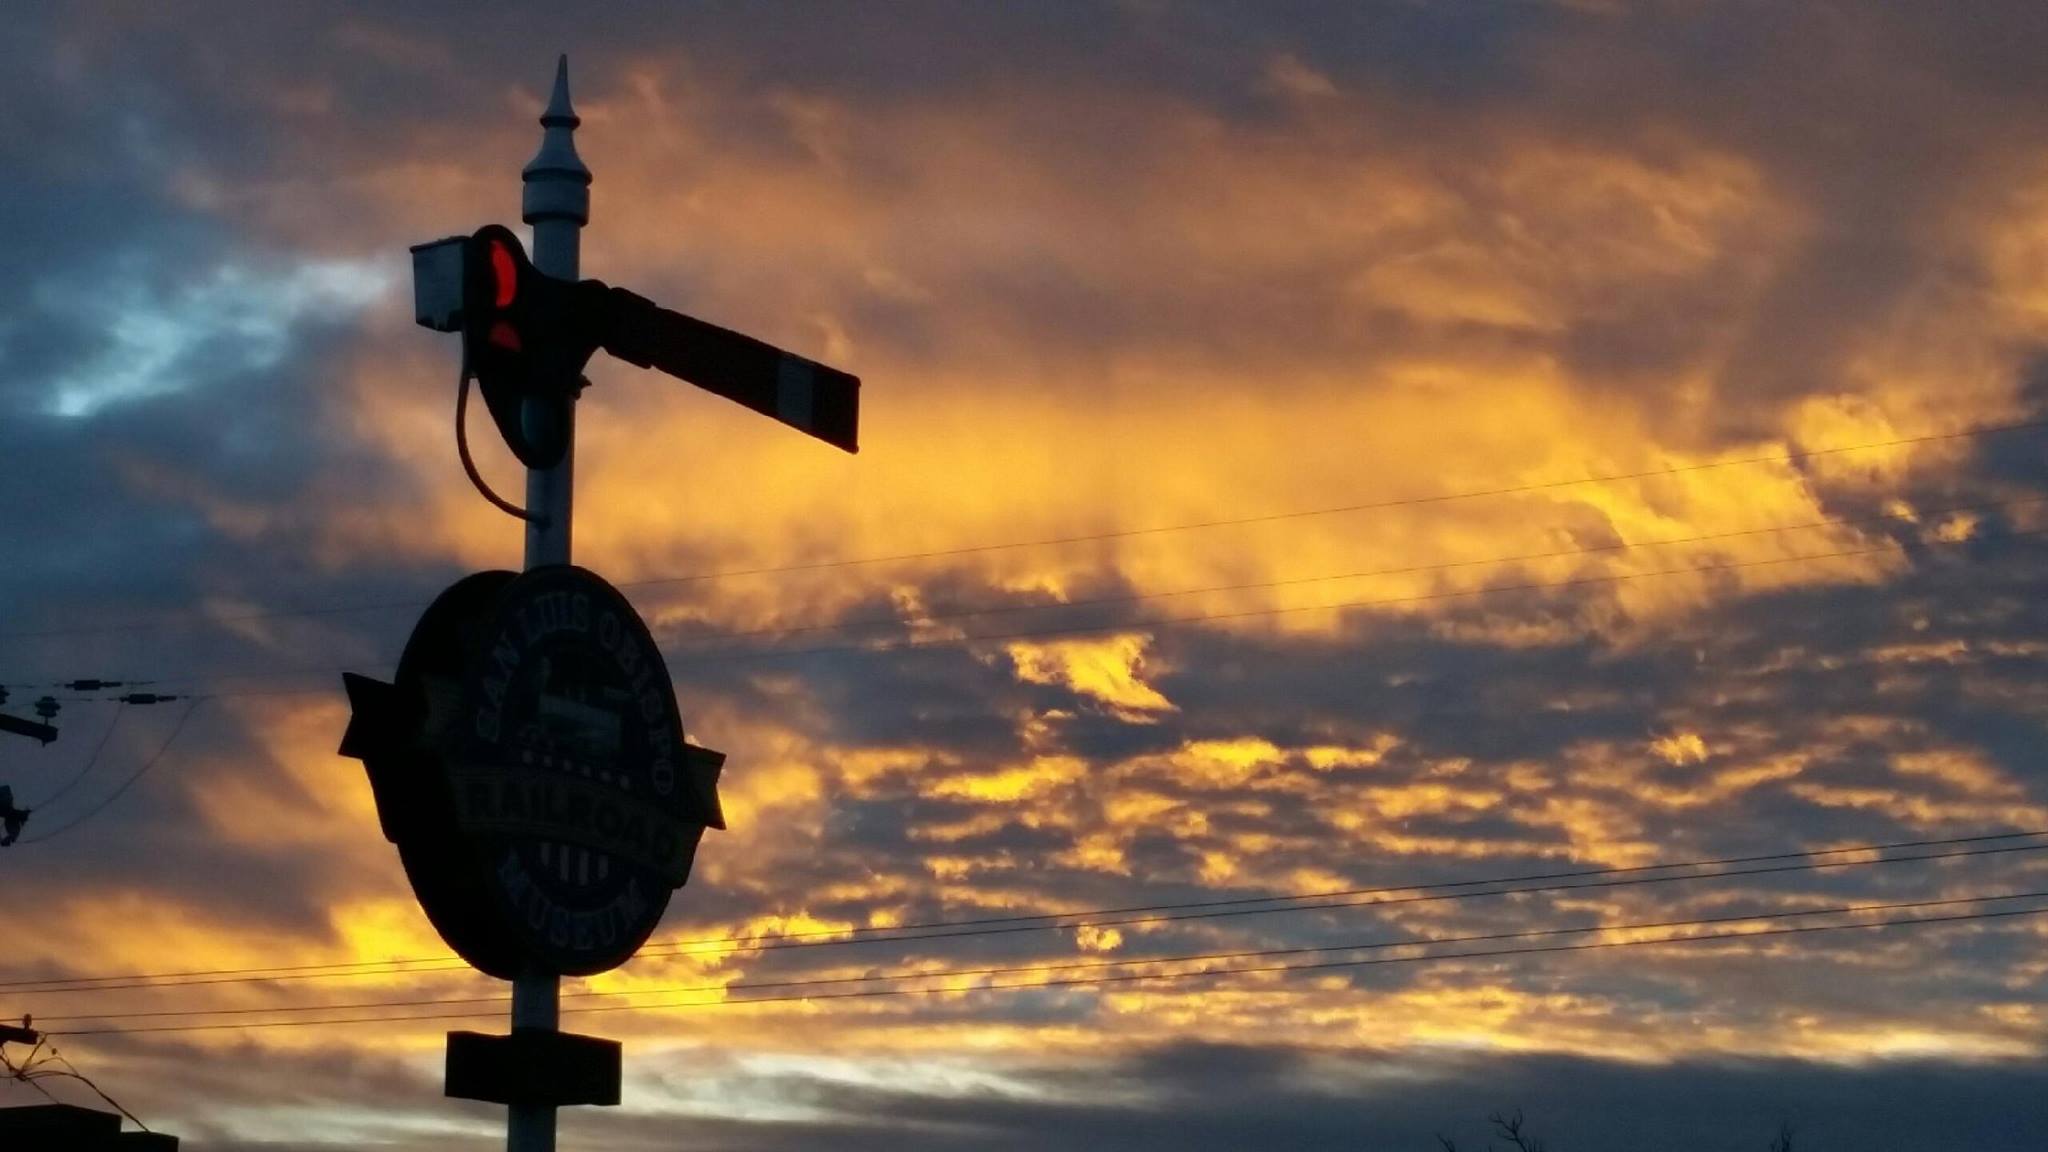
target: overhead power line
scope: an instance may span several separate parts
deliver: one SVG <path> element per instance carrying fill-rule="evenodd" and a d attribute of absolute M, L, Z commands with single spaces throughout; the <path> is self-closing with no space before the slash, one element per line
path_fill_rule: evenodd
<path fill-rule="evenodd" d="M 1271 606 L 1240 610 L 1137 619 L 1077 626 L 1055 626 L 949 637 L 870 640 L 802 647 L 682 648 L 665 650 L 685 658 L 670 661 L 672 667 L 689 667 L 709 659 L 736 660 L 795 657 L 843 653 L 883 654 L 904 651 L 968 647 L 980 643 L 1166 629 L 1195 624 L 1312 612 L 1398 606 L 1520 592 L 1548 592 L 1672 576 L 1703 575 L 1764 567 L 1893 553 L 1897 545 L 1889 542 L 1862 548 L 1601 575 L 1299 605 Z M 256 680 L 273 681 L 281 677 L 334 676 L 345 670 L 337 666 L 318 666 L 184 679 L 167 678 L 162 682 L 188 687 L 210 698 L 282 697 L 326 694 L 340 690 L 338 685 L 292 688 L 238 689 L 218 686 Z M 2048 535 L 2048 527 L 1986 534 L 1965 539 L 1923 541 L 1924 548 L 1951 548 L 1993 541 L 2028 539 Z"/>
<path fill-rule="evenodd" d="M 1425 936 L 1391 940 L 1176 955 L 1123 957 L 1079 961 L 932 970 L 904 969 L 884 973 L 620 990 L 592 990 L 564 993 L 563 998 L 616 1000 L 624 998 L 719 994 L 804 988 L 1104 970 L 1129 967 L 1170 965 L 1512 941 L 1611 932 L 1679 929 L 2014 901 L 2048 899 L 2048 890 L 1969 896 L 1617 924 L 1598 924 L 1448 936 Z M 240 1008 L 127 1011 L 38 1016 L 39 1021 L 108 1021 L 138 1019 L 243 1017 L 286 1013 L 355 1012 L 396 1008 L 507 1004 L 512 1000 L 508 994 L 480 997 L 440 997 L 331 1004 L 279 1005 Z"/>
<path fill-rule="evenodd" d="M 0 1046 L 0 1074 L 4 1074 L 4 1078 L 25 1084 L 54 1104 L 61 1104 L 57 1097 L 35 1082 L 57 1073 L 33 1071 L 33 1065 L 27 1064 L 20 1066 L 14 1065 L 5 1054 L 4 1046 Z"/>
<path fill-rule="evenodd" d="M 900 616 L 787 627 L 768 627 L 692 634 L 684 639 L 694 641 L 794 635 L 946 622 L 985 616 L 1129 604 L 1178 597 L 1261 590 L 1398 575 L 1413 575 L 1464 568 L 1525 563 L 1729 540 L 1770 534 L 1838 528 L 1853 528 L 1882 523 L 1909 523 L 1922 519 L 2048 504 L 2048 495 L 1905 512 L 1880 513 L 1861 517 L 1845 517 L 1681 537 L 1631 541 L 1511 555 L 1400 566 L 1330 574 L 1050 602 L 999 605 L 928 612 L 909 619 Z M 685 646 L 674 651 L 685 657 L 699 650 Z"/>
<path fill-rule="evenodd" d="M 4 1072 L 7 1078 L 27 1085 L 56 1105 L 62 1102 L 37 1082 L 45 1079 L 66 1078 L 77 1080 L 144 1132 L 150 1131 L 147 1125 L 79 1070 L 45 1035 L 36 1041 L 29 1055 L 20 1066 L 15 1065 L 5 1055 L 4 1046 L 0 1046 L 0 1072 Z M 62 1068 L 50 1068 L 50 1064 L 61 1064 Z"/>
<path fill-rule="evenodd" d="M 694 642 L 773 637 L 938 623 L 987 616 L 1101 607 L 1181 597 L 1247 591 L 1559 559 L 1724 541 L 1765 535 L 1836 528 L 1858 528 L 1887 523 L 1912 523 L 1927 519 L 2038 506 L 2048 502 L 2048 496 L 2033 496 L 1853 517 L 1835 517 L 1680 537 L 1627 541 L 1538 552 L 1397 566 L 1330 574 L 1117 595 L 1074 600 L 981 606 L 926 612 L 914 617 L 893 616 L 804 625 L 698 632 L 678 639 Z M 338 669 L 322 665 L 219 675 L 212 680 L 299 675 L 331 675 Z M 153 703 L 158 697 L 153 692 L 111 697 L 74 696 L 58 697 L 61 702 L 89 702 L 100 698 Z M 53 684 L 8 683 L 5 687 L 28 690 L 49 686 L 77 688 L 98 681 L 71 681 Z M 699 643 L 670 650 L 681 656 L 731 651 Z M 105 681 L 106 686 L 120 686 L 121 681 Z M 202 683 L 195 677 L 178 683 Z M 127 681 L 154 684 L 159 681 Z"/>
<path fill-rule="evenodd" d="M 1751 456 L 1658 468 L 1405 497 L 1389 497 L 1307 509 L 935 549 L 660 576 L 618 582 L 617 586 L 626 589 L 930 560 L 1014 550 L 1062 546 L 1312 518 L 1351 513 L 1534 493 L 1596 484 L 1624 482 L 1742 466 L 1781 465 L 1850 453 L 2016 433 L 2048 427 L 2048 421 L 2026 421 L 1793 452 Z M 29 639 L 151 630 L 191 623 L 237 623 L 288 618 L 422 608 L 432 597 L 416 596 L 401 599 L 208 615 L 185 609 L 154 619 L 0 631 L 0 638 Z"/>
<path fill-rule="evenodd" d="M 1459 901 L 1486 897 L 1609 889 L 1766 875 L 1771 875 L 2019 853 L 2048 849 L 2048 843 L 1960 849 L 1955 851 L 1865 860 L 1818 861 L 1669 876 L 1630 876 L 1592 879 L 1582 882 L 1452 891 L 1418 891 L 1414 895 L 1371 894 L 1313 903 L 1296 903 L 1278 907 L 1220 908 L 1098 917 L 1075 923 L 991 926 L 923 933 L 909 936 L 864 938 L 837 943 L 899 943 L 1012 934 L 1078 927 L 1132 927 L 1277 914 Z M 816 947 L 828 942 L 769 942 L 744 951 L 765 952 L 797 947 Z M 641 952 L 654 955 L 683 953 L 690 950 L 673 948 Z"/>
<path fill-rule="evenodd" d="M 117 704 L 114 713 L 83 767 L 54 793 L 32 805 L 31 811 L 49 807 L 78 786 L 93 770 L 109 743 L 125 712 L 126 704 Z"/>
<path fill-rule="evenodd" d="M 152 1132 L 147 1124 L 79 1070 L 75 1065 L 62 1055 L 56 1045 L 52 1044 L 48 1050 L 47 1060 L 62 1064 L 65 1071 L 55 1074 L 67 1076 L 82 1083 L 97 1096 L 144 1132 Z"/>
<path fill-rule="evenodd" d="M 168 751 L 204 698 L 193 698 L 175 722 L 153 754 L 116 788 L 88 810 L 55 828 L 42 830 L 37 835 L 21 837 L 16 843 L 23 845 L 47 841 L 84 823 L 106 809 L 155 767 Z"/>
<path fill-rule="evenodd" d="M 1622 482 L 1741 466 L 1794 463 L 1840 454 L 2048 428 L 2048 419 L 1977 427 L 1972 429 L 1787 453 L 1764 455 L 1659 468 L 1408 497 L 1392 497 L 1311 509 L 932 550 L 645 579 L 623 583 L 623 588 L 943 558 L 1006 550 L 1067 545 L 1310 518 L 1341 514 L 1524 494 L 1595 484 Z"/>
<path fill-rule="evenodd" d="M 937 987 L 888 987 L 662 1004 L 604 1004 L 564 1006 L 562 1014 L 728 1007 L 845 999 L 1043 990 L 1060 988 L 1348 969 L 1640 947 L 1653 947 L 1810 934 L 1985 921 L 2048 913 L 2047 907 L 1904 918 L 1864 923 L 1804 925 L 1645 939 L 1630 939 L 1404 956 L 1378 956 L 1354 959 L 1160 973 L 1122 973 L 959 988 Z M 66 1030 L 51 1035 L 70 1036 L 124 1035 L 442 1021 L 499 1015 L 496 1006 L 449 1013 L 384 1015 L 334 1020 L 295 1020 L 157 1025 Z"/>
<path fill-rule="evenodd" d="M 717 954 L 865 944 L 882 944 L 1085 927 L 1102 927 L 1416 902 L 1421 900 L 1365 900 L 1408 892 L 1432 900 L 1457 899 L 1859 867 L 2048 849 L 2048 842 L 2012 845 L 2000 841 L 2048 839 L 2048 830 L 2034 830 L 1602 868 L 1565 870 L 1449 881 L 1428 882 L 1004 916 L 928 921 L 894 926 L 809 931 L 768 936 L 734 936 L 656 941 L 641 949 L 640 956 L 721 950 Z M 92 992 L 223 983 L 245 983 L 468 970 L 467 964 L 451 953 L 432 956 L 321 964 L 0 981 L 0 994 Z M 1912 850 L 1914 855 L 1841 860 L 1818 858 L 1861 855 Z M 1651 877 L 1645 873 L 1695 870 L 1695 874 Z M 1952 847 L 1958 851 L 1927 853 L 1914 850 Z M 1804 861 L 1779 867 L 1738 867 Z M 1697 872 L 1707 868 L 1738 868 L 1734 871 Z"/>
<path fill-rule="evenodd" d="M 996 641 L 1153 630 L 1195 624 L 1312 612 L 1398 606 L 1521 592 L 1551 592 L 1662 577 L 1710 574 L 1788 564 L 1892 553 L 1892 544 L 1830 552 L 1592 576 L 1553 581 L 1539 581 L 1394 596 L 1161 617 L 1087 626 L 1027 629 L 944 638 L 838 644 L 791 648 L 693 650 L 689 655 L 734 659 L 805 656 L 849 652 L 885 653 L 932 648 L 949 648 Z M 1967 540 L 1926 542 L 1927 547 L 1949 547 L 1995 540 L 2033 538 L 2048 534 L 2047 528 L 1984 535 Z"/>
<path fill-rule="evenodd" d="M 1835 528 L 1858 528 L 1881 523 L 1911 523 L 1924 519 L 2048 504 L 2048 496 L 2035 496 L 1857 517 L 1836 517 L 1798 523 L 1770 525 L 1713 533 L 1582 546 L 1566 549 L 1397 566 L 1340 573 L 1062 601 L 983 606 L 922 613 L 915 617 L 894 616 L 796 626 L 698 632 L 679 639 L 700 642 L 771 636 L 777 637 L 934 623 L 1024 612 L 1049 612 L 1135 603 L 1188 596 L 1246 591 L 1558 559 L 1723 541 L 1764 535 Z M 337 668 L 321 665 L 219 675 L 210 680 L 298 675 L 332 675 Z M 108 687 L 160 681 L 102 681 L 94 679 L 35 684 L 14 681 L 5 687 L 26 690 L 55 686 L 83 692 L 94 684 Z M 56 698 L 65 703 L 107 699 L 155 702 L 155 693 L 132 693 L 115 697 L 69 696 Z M 700 644 L 671 650 L 685 657 L 704 648 L 715 653 L 729 650 Z M 201 683 L 199 677 L 176 683 Z"/>

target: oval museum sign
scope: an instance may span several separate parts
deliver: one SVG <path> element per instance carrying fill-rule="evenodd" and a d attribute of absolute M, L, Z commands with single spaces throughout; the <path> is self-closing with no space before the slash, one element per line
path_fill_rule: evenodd
<path fill-rule="evenodd" d="M 724 755 L 686 743 L 667 669 L 644 623 L 617 589 L 584 568 L 562 564 L 515 573 L 494 570 L 469 576 L 442 592 L 416 625 L 390 685 L 349 673 L 345 678 L 354 712 L 340 751 L 365 762 L 385 836 L 396 846 L 420 903 L 445 941 L 476 968 L 506 980 L 528 971 L 582 976 L 616 967 L 634 954 L 660 920 L 672 891 L 687 881 L 698 843 L 706 827 L 724 828 L 716 786 Z"/>

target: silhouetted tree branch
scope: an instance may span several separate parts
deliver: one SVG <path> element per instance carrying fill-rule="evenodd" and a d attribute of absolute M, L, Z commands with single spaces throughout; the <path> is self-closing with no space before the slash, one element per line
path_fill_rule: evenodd
<path fill-rule="evenodd" d="M 1502 1136 L 1509 1140 L 1518 1152 L 1547 1152 L 1543 1140 L 1524 1132 L 1525 1124 L 1523 1112 L 1519 1108 L 1509 1117 L 1497 1112 L 1491 1114 L 1488 1119 Z"/>
<path fill-rule="evenodd" d="M 1495 1111 L 1487 1118 L 1498 1136 L 1507 1140 L 1513 1152 L 1547 1152 L 1547 1142 L 1528 1131 L 1523 1112 L 1519 1108 L 1510 1115 Z M 1769 1145 L 1768 1152 L 1794 1152 L 1794 1128 L 1790 1121 L 1781 1121 Z M 1459 1152 L 1458 1145 L 1448 1136 L 1438 1132 L 1436 1136 L 1441 1152 Z M 1489 1140 L 1486 1146 L 1487 1152 L 1504 1152 L 1501 1148 Z"/>

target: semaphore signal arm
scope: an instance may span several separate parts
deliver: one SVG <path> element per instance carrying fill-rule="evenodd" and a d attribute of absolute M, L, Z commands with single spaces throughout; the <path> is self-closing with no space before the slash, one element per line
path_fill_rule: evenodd
<path fill-rule="evenodd" d="M 414 247 L 416 317 L 421 326 L 463 334 L 466 369 L 476 377 L 495 422 L 517 456 L 530 467 L 549 468 L 566 449 L 566 440 L 550 433 L 568 422 L 533 418 L 532 406 L 571 403 L 588 359 L 599 349 L 636 366 L 655 369 L 729 399 L 848 452 L 858 452 L 859 378 L 726 328 L 667 309 L 636 293 L 595 280 L 568 281 L 538 272 L 511 230 L 492 224 L 467 237 L 457 237 Z"/>

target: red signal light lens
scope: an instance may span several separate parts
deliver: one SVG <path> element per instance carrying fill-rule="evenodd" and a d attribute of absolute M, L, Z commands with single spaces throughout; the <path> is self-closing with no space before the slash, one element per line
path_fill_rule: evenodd
<path fill-rule="evenodd" d="M 495 307 L 499 309 L 509 308 L 515 301 L 518 288 L 518 267 L 512 255 L 503 242 L 494 240 L 490 244 L 490 255 L 495 292 Z"/>
<path fill-rule="evenodd" d="M 494 324 L 488 336 L 488 343 L 515 352 L 522 351 L 522 342 L 517 331 L 508 323 L 501 320 Z"/>

